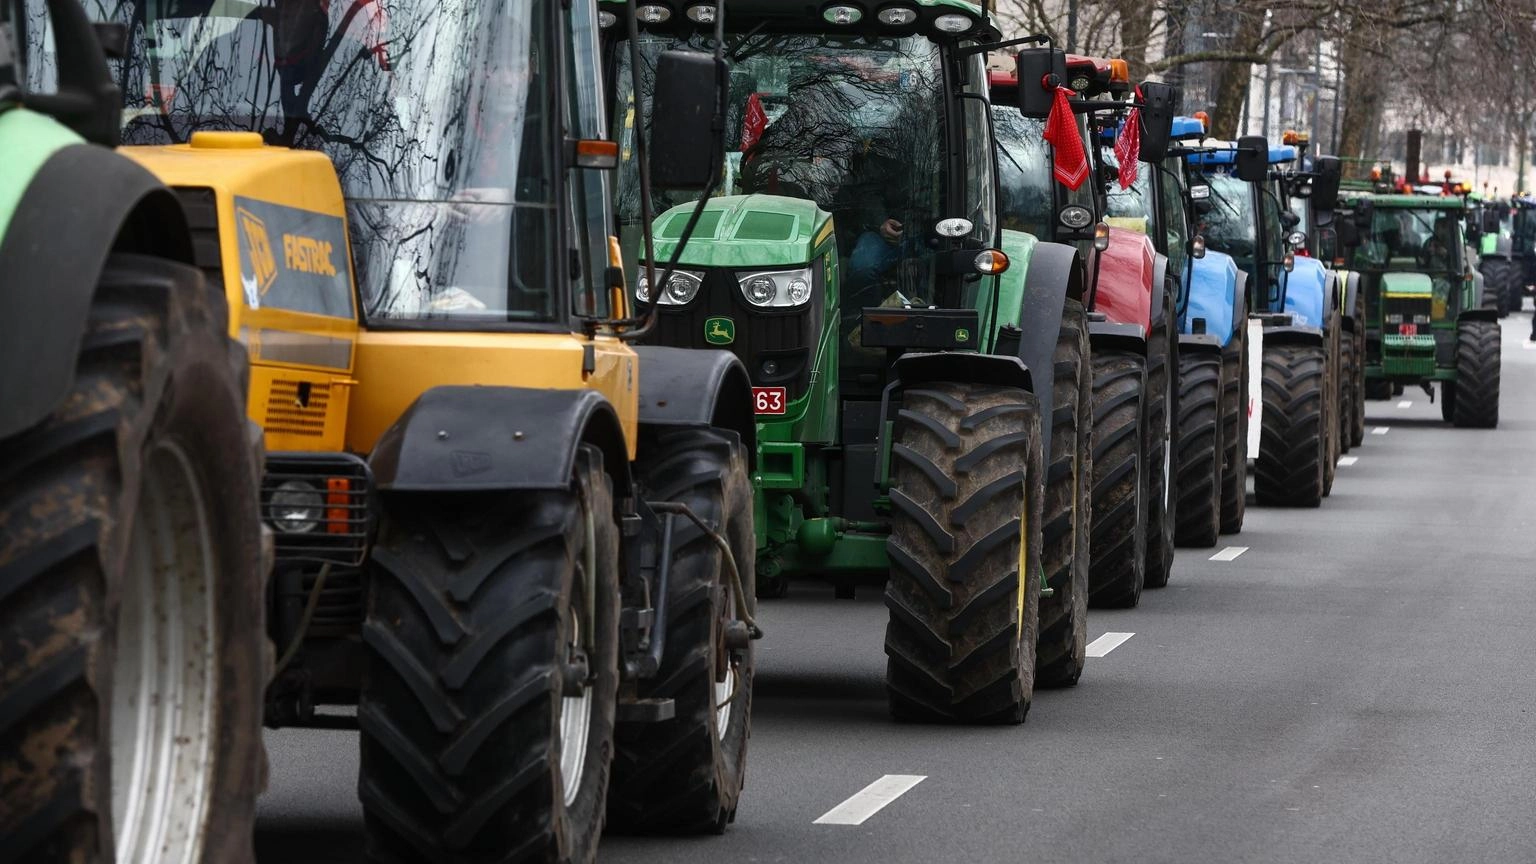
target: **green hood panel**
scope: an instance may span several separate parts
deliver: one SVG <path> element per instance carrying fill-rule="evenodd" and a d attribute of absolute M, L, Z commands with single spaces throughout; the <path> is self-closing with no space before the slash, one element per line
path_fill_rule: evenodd
<path fill-rule="evenodd" d="M 1000 249 L 1009 257 L 1009 267 L 999 278 L 997 326 L 1018 325 L 1021 314 L 1024 295 L 1027 289 L 1025 277 L 1038 240 L 1034 235 L 1019 231 L 1003 229 Z M 984 292 L 978 304 L 982 320 L 987 322 L 991 313 L 990 297 Z M 990 333 L 984 334 L 988 350 L 996 333 L 995 329 Z"/>
<path fill-rule="evenodd" d="M 828 238 L 831 216 L 809 200 L 758 194 L 712 198 L 708 202 L 680 259 L 682 266 L 742 269 L 804 265 L 812 259 L 818 246 Z M 655 219 L 655 246 L 658 265 L 668 261 L 696 204 L 691 202 L 672 208 Z"/>
<path fill-rule="evenodd" d="M 1402 272 L 1390 272 L 1382 274 L 1382 290 L 1384 294 L 1405 295 L 1432 296 L 1433 286 L 1430 276 L 1424 273 Z"/>
<path fill-rule="evenodd" d="M 49 116 L 19 107 L 0 111 L 0 153 L 6 154 L 0 166 L 0 238 L 3 238 L 23 194 L 42 165 L 61 148 L 84 142 L 81 137 Z"/>

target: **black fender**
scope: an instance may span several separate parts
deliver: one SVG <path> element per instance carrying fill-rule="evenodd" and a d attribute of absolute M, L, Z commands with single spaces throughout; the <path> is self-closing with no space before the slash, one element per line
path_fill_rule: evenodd
<path fill-rule="evenodd" d="M 1123 350 L 1145 354 L 1148 348 L 1149 334 L 1139 324 L 1102 321 L 1089 321 L 1090 340 L 1094 350 L 1107 349 Z"/>
<path fill-rule="evenodd" d="M 508 387 L 444 386 L 427 390 L 383 433 L 368 460 L 377 488 L 384 491 L 438 492 L 445 491 L 507 491 L 563 489 L 569 486 L 579 443 L 592 443 L 601 450 L 607 472 L 614 480 L 616 501 L 633 495 L 626 441 L 616 410 L 599 391 L 587 389 L 561 390 Z"/>
<path fill-rule="evenodd" d="M 1272 326 L 1266 325 L 1263 330 L 1263 340 L 1266 346 L 1272 344 L 1308 344 L 1325 345 L 1325 331 L 1320 328 L 1286 325 Z"/>
<path fill-rule="evenodd" d="M 1352 333 L 1358 333 L 1363 332 L 1364 322 L 1358 321 L 1354 313 L 1360 292 L 1360 273 L 1351 270 L 1343 280 L 1344 295 L 1342 309 L 1345 328 Z"/>
<path fill-rule="evenodd" d="M 723 428 L 738 432 L 753 466 L 756 460 L 756 425 L 750 377 L 740 359 L 728 351 L 689 349 L 655 346 L 634 346 L 639 362 L 640 401 L 639 420 L 641 426 L 690 426 Z"/>
<path fill-rule="evenodd" d="M 1249 306 L 1247 292 L 1248 274 L 1239 268 L 1236 275 L 1236 280 L 1234 284 L 1234 296 L 1233 331 L 1232 335 L 1234 339 L 1243 334 L 1246 330 Z"/>
<path fill-rule="evenodd" d="M 1474 309 L 1466 310 L 1458 314 L 1457 321 L 1474 320 L 1498 321 L 1497 309 Z"/>
<path fill-rule="evenodd" d="M 82 144 L 62 148 L 44 163 L 23 193 L 0 247 L 0 329 L 0 440 L 45 421 L 72 387 L 77 359 L 93 296 L 107 257 L 112 251 L 139 252 L 193 264 L 192 242 L 179 201 L 154 175 L 130 160 L 102 147 Z"/>
<path fill-rule="evenodd" d="M 892 381 L 887 390 L 892 391 L 918 384 L 936 382 L 976 383 L 997 386 L 1017 387 L 1031 392 L 1035 391 L 1030 370 L 1020 358 L 1006 355 L 993 355 L 964 352 L 907 353 L 896 360 L 892 372 Z"/>
<path fill-rule="evenodd" d="M 1165 255 L 1159 253 L 1154 256 L 1150 313 L 1149 322 L 1153 328 L 1164 320 L 1164 303 L 1167 292 L 1168 284 L 1167 270 L 1169 261 Z"/>
<path fill-rule="evenodd" d="M 1221 353 L 1223 347 L 1217 335 L 1206 333 L 1198 334 L 1180 334 L 1178 338 L 1178 344 L 1180 352 L 1189 351 L 1201 353 Z"/>
<path fill-rule="evenodd" d="M 1054 375 L 1054 353 L 1060 333 L 1065 304 L 1068 299 L 1084 301 L 1086 289 L 1083 264 L 1075 247 L 1065 244 L 1043 241 L 1037 243 L 1031 255 L 1025 276 L 1025 287 L 1019 317 L 1020 338 L 1017 351 L 1017 358 L 1028 376 L 1031 370 L 1039 370 L 1039 375 Z M 1053 379 L 1048 377 L 1037 387 L 1024 384 L 1037 395 L 1042 422 L 1042 453 L 1052 453 Z"/>

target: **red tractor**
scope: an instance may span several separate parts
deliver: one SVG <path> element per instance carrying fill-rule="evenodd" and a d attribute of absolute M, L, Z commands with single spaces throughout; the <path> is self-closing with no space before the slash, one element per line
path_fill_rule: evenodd
<path fill-rule="evenodd" d="M 1030 232 L 1040 240 L 1076 244 L 1081 256 L 1093 360 L 1092 506 L 1090 599 L 1096 607 L 1129 607 L 1137 604 L 1143 587 L 1161 587 L 1168 582 L 1174 553 L 1174 504 L 1169 471 L 1173 448 L 1177 329 L 1173 312 L 1177 288 L 1170 283 L 1167 262 L 1144 233 L 1111 226 L 1104 221 L 1107 185 L 1116 181 L 1117 170 L 1098 159 L 1093 135 L 1117 123 L 1128 108 L 1138 108 L 1141 159 L 1156 160 L 1167 147 L 1172 118 L 1170 87 L 1145 83 L 1133 98 L 1125 62 L 1072 55 L 1050 48 L 1030 48 L 993 65 L 990 83 L 999 153 L 1000 207 L 1006 226 Z"/>

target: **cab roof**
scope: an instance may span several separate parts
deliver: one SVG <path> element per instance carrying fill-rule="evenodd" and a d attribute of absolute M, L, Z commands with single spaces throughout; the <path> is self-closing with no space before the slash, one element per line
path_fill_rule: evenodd
<path fill-rule="evenodd" d="M 1212 143 L 1216 149 L 1189 154 L 1190 164 L 1212 166 L 1230 166 L 1236 163 L 1236 143 L 1221 141 Z M 1290 145 L 1270 145 L 1268 159 L 1269 164 L 1281 164 L 1295 161 L 1300 156 L 1297 148 Z"/>
<path fill-rule="evenodd" d="M 1344 197 L 1348 200 L 1370 199 L 1376 208 L 1406 209 L 1433 209 L 1460 210 L 1464 208 L 1464 204 L 1459 196 L 1432 196 L 1412 194 L 1382 194 L 1368 193 L 1362 194 L 1352 192 Z"/>

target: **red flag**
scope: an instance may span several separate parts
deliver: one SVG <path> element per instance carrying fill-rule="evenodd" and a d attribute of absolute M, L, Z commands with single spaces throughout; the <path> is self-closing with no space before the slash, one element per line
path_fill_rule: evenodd
<path fill-rule="evenodd" d="M 1138 163 L 1140 143 L 1141 123 L 1139 109 L 1132 108 L 1128 114 L 1115 141 L 1114 151 L 1119 167 L 1119 184 L 1122 190 L 1129 189 L 1136 181 L 1139 169 Z"/>
<path fill-rule="evenodd" d="M 742 122 L 741 139 L 741 152 L 745 153 L 751 150 L 759 140 L 768 123 L 768 118 L 758 93 L 752 93 L 748 100 Z"/>
<path fill-rule="evenodd" d="M 1043 137 L 1054 149 L 1054 175 L 1056 180 L 1071 190 L 1077 190 L 1088 178 L 1089 166 L 1081 135 L 1069 102 L 1072 91 L 1065 87 L 1058 87 L 1054 104 L 1046 124 Z"/>

